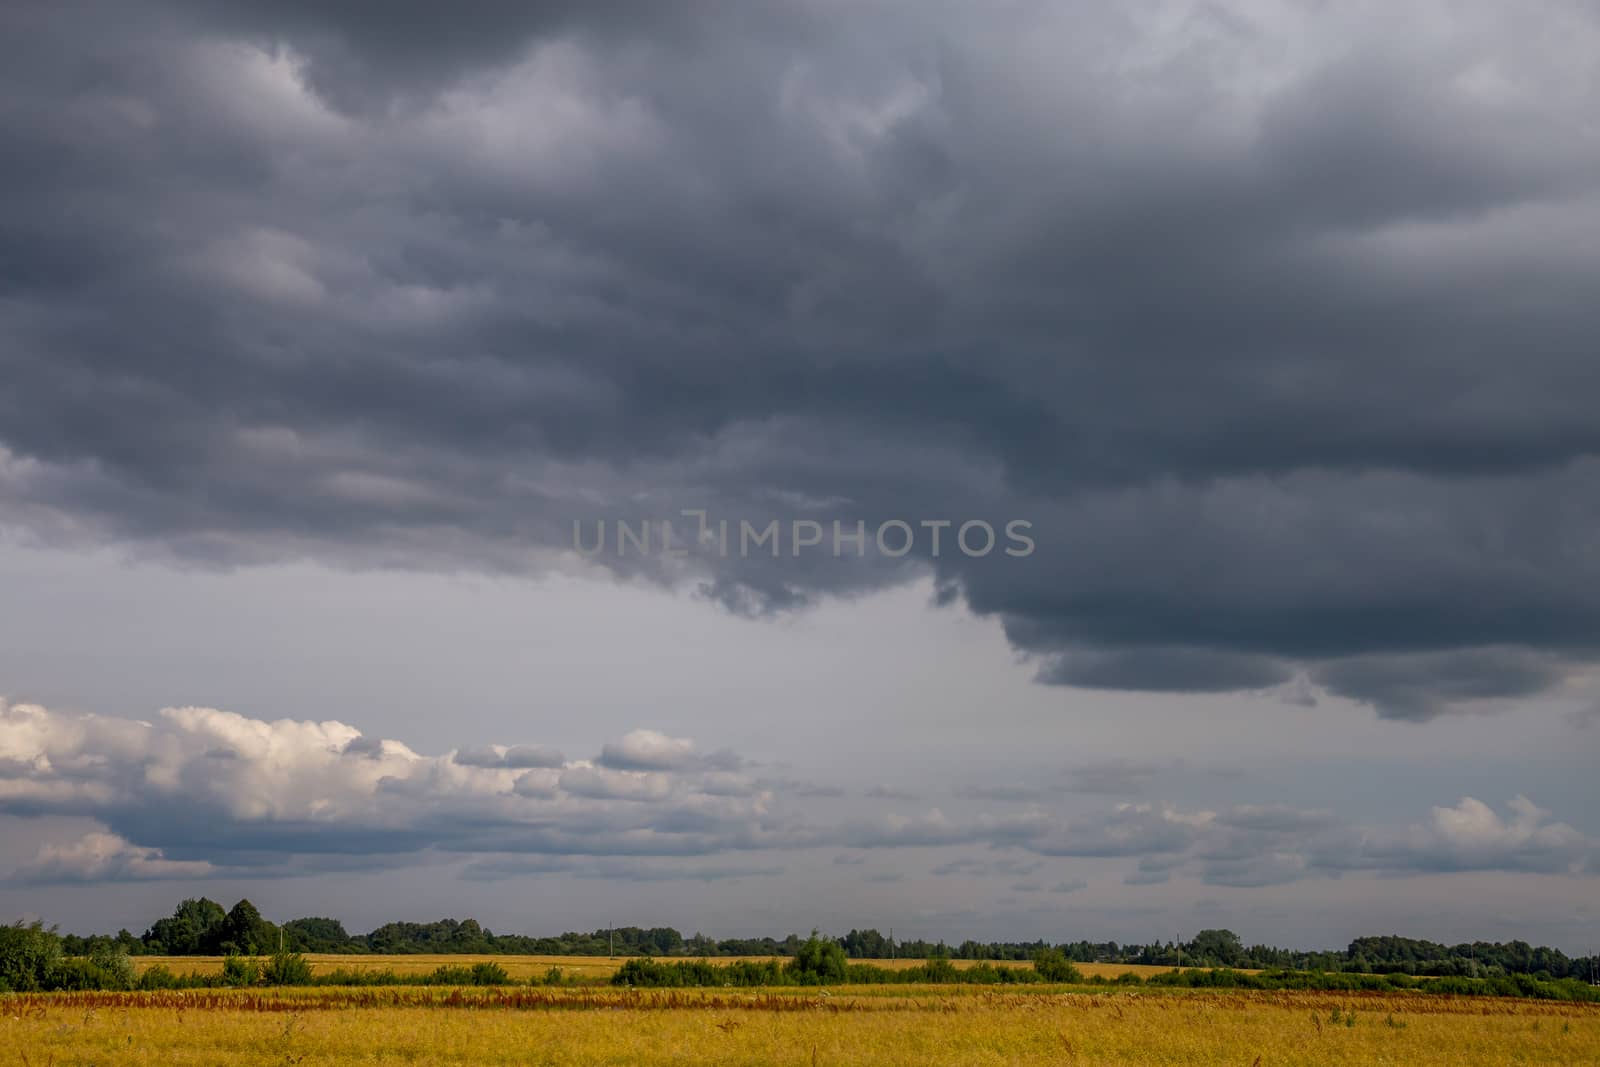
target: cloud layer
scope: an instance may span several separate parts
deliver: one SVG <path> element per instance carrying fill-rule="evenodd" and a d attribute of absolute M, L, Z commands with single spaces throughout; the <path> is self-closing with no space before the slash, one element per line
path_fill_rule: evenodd
<path fill-rule="evenodd" d="M 907 555 L 598 560 L 611 570 L 691 583 L 740 611 L 781 609 L 933 571 L 946 593 L 997 619 L 1048 684 L 1197 692 L 1318 686 L 1411 720 L 1533 696 L 1594 665 L 1600 622 L 1600 443 L 1593 279 L 1600 274 L 1600 149 L 1590 119 L 1600 24 L 1576 1 L 1525 10 L 1355 3 L 1330 11 L 1270 2 L 983 7 L 894 3 L 701 5 L 389 5 L 81 1 L 10 5 L 0 19 L 0 175 L 0 523 L 16 535 L 226 566 L 312 556 L 341 565 L 525 572 L 570 564 L 572 520 L 671 518 L 692 507 L 735 521 L 1029 520 L 1039 549 L 1028 558 Z M 468 792 L 556 757 L 502 753 L 425 772 Z M 596 760 L 599 770 L 681 771 L 672 753 L 641 741 Z M 321 746 L 317 727 L 281 744 Z M 373 752 L 386 774 L 410 757 Z"/>
<path fill-rule="evenodd" d="M 711 758 L 692 742 L 641 730 L 602 750 L 649 767 L 621 768 L 578 758 L 553 766 L 542 750 L 496 745 L 490 753 L 421 755 L 399 741 L 374 739 L 341 722 L 263 721 L 209 708 L 167 708 L 151 721 L 59 714 L 35 705 L 0 706 L 0 815 L 89 817 L 105 827 L 68 843 L 53 843 L 6 877 L 17 884 L 252 876 L 460 861 L 464 877 L 481 880 L 552 874 L 637 881 L 770 876 L 801 850 L 846 848 L 831 861 L 846 870 L 862 857 L 911 850 L 984 846 L 991 855 L 949 860 L 931 869 L 934 875 L 1001 878 L 1043 889 L 1045 864 L 1066 860 L 1126 860 L 1126 882 L 1143 885 L 1181 875 L 1219 886 L 1254 886 L 1360 871 L 1408 873 L 1490 870 L 1585 874 L 1596 872 L 1600 843 L 1518 795 L 1505 816 L 1470 796 L 1411 825 L 1358 827 L 1325 812 L 1242 804 L 1216 811 L 1152 803 L 1121 803 L 1074 812 L 1039 804 L 995 814 L 900 810 L 921 803 L 894 794 L 848 811 L 807 806 L 806 790 L 754 776 L 748 762 L 728 754 Z M 521 767 L 508 758 L 519 750 L 542 753 Z M 1077 878 L 1059 882 L 1057 893 L 1082 888 Z"/>

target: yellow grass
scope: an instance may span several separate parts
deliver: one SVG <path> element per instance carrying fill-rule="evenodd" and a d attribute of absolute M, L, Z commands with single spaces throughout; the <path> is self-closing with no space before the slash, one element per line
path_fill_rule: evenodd
<path fill-rule="evenodd" d="M 1600 1063 L 1600 1010 L 1593 1005 L 1397 994 L 1352 995 L 1296 992 L 1216 992 L 998 993 L 963 987 L 908 990 L 909 996 L 882 997 L 840 986 L 829 995 L 720 991 L 623 992 L 606 989 L 523 989 L 502 991 L 425 989 L 256 991 L 18 996 L 0 1002 L 0 1042 L 8 1062 L 37 1067 L 86 1063 L 189 1065 L 513 1064 L 594 1065 L 665 1063 L 686 1065 L 833 1064 L 893 1065 L 1188 1064 L 1270 1067 L 1319 1064 L 1478 1064 L 1576 1065 Z"/>
<path fill-rule="evenodd" d="M 315 974 L 324 974 L 335 969 L 356 970 L 392 970 L 398 974 L 414 974 L 430 972 L 441 965 L 466 966 L 485 961 L 497 963 L 513 978 L 543 977 L 551 967 L 559 967 L 565 975 L 585 981 L 609 977 L 623 962 L 623 958 L 582 956 L 426 954 L 422 955 L 372 955 L 306 954 Z M 213 974 L 221 971 L 222 957 L 169 957 L 144 956 L 132 958 L 140 972 L 157 964 L 163 964 L 176 974 L 190 973 Z M 1099 975 L 1111 978 L 1130 972 L 1143 977 L 1172 969 L 1168 967 L 1128 964 L 1077 964 L 1086 977 Z M 921 959 L 852 960 L 890 968 L 910 967 L 924 963 Z M 736 959 L 763 960 L 771 957 L 713 957 L 711 963 L 726 963 Z M 998 961 L 1007 966 L 1032 967 L 1028 961 Z M 970 961 L 955 960 L 955 967 L 972 966 Z"/>
<path fill-rule="evenodd" d="M 441 966 L 469 966 L 482 962 L 493 962 L 504 968 L 509 977 L 522 980 L 536 976 L 542 978 L 551 967 L 560 967 L 565 975 L 593 979 L 609 977 L 623 962 L 621 958 L 613 959 L 593 956 L 437 954 L 362 955 L 307 953 L 305 957 L 312 967 L 314 975 L 341 969 L 348 971 L 391 970 L 398 974 L 418 974 L 431 972 Z M 216 974 L 221 971 L 223 957 L 180 956 L 176 957 L 141 956 L 131 958 L 140 973 L 157 964 L 164 965 L 174 973 Z"/>

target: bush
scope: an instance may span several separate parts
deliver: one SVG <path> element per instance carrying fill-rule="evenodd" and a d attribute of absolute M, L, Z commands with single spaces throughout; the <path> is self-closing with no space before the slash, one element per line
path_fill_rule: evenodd
<path fill-rule="evenodd" d="M 1080 983 L 1084 980 L 1082 974 L 1058 949 L 1042 949 L 1034 955 L 1035 970 L 1044 981 L 1055 983 Z"/>
<path fill-rule="evenodd" d="M 231 953 L 224 959 L 221 974 L 221 984 L 233 987 L 243 987 L 257 984 L 261 977 L 259 964 L 255 960 Z"/>
<path fill-rule="evenodd" d="M 428 975 L 424 984 L 435 985 L 473 985 L 472 970 L 464 965 L 441 965 Z"/>
<path fill-rule="evenodd" d="M 98 988 L 120 990 L 130 990 L 136 988 L 138 981 L 136 970 L 125 948 L 121 946 L 101 946 L 90 955 L 89 962 L 103 973 L 105 984 Z"/>
<path fill-rule="evenodd" d="M 278 952 L 271 957 L 262 972 L 262 979 L 267 985 L 282 986 L 300 986 L 312 984 L 313 979 L 311 967 L 302 954 L 295 952 Z"/>
<path fill-rule="evenodd" d="M 71 957 L 60 960 L 50 977 L 48 988 L 52 990 L 75 991 L 86 991 L 123 988 L 115 984 L 118 977 L 108 973 L 89 960 L 81 957 Z"/>
<path fill-rule="evenodd" d="M 489 986 L 505 985 L 510 983 L 509 975 L 499 964 L 491 962 L 480 962 L 473 965 L 470 971 L 470 981 L 472 985 Z"/>
<path fill-rule="evenodd" d="M 49 988 L 61 961 L 60 939 L 52 929 L 46 929 L 40 921 L 29 924 L 18 922 L 8 926 L 0 926 L 0 991 L 29 992 Z"/>
<path fill-rule="evenodd" d="M 169 968 L 161 964 L 156 964 L 147 969 L 139 976 L 137 986 L 141 990 L 163 990 L 179 988 L 179 981 Z"/>
<path fill-rule="evenodd" d="M 365 969 L 347 970 L 343 968 L 339 968 L 318 976 L 313 979 L 313 984 L 321 986 L 387 986 L 404 984 L 398 974 L 391 969 Z M 412 979 L 414 984 L 430 984 L 431 975 L 407 976 Z"/>
<path fill-rule="evenodd" d="M 785 969 L 801 984 L 824 984 L 841 982 L 845 979 L 848 961 L 843 947 L 835 940 L 822 938 L 814 929 L 809 939 L 799 946 L 795 956 Z"/>

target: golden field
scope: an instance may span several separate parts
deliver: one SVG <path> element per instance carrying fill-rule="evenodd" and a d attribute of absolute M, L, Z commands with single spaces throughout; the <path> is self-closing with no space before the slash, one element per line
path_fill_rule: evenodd
<path fill-rule="evenodd" d="M 474 1064 L 615 1065 L 659 1062 L 686 1065 L 842 1064 L 893 1065 L 1109 1065 L 1212 1064 L 1233 1067 L 1327 1064 L 1600 1064 L 1600 1007 L 1556 1002 L 1393 994 L 1356 995 L 1294 992 L 993 992 L 958 986 L 882 989 L 836 987 L 829 992 L 627 991 L 597 988 L 212 990 L 142 993 L 65 993 L 15 996 L 0 1002 L 0 1041 L 9 1062 L 38 1067 L 77 1064 L 241 1065 Z"/>
<path fill-rule="evenodd" d="M 398 974 L 418 974 L 430 972 L 440 966 L 469 966 L 481 962 L 492 962 L 501 966 L 514 979 L 542 978 L 552 966 L 560 968 L 565 976 L 586 980 L 608 978 L 624 961 L 625 957 L 516 955 L 426 954 L 383 955 L 305 954 L 315 973 L 324 974 L 334 970 L 391 970 Z M 190 973 L 215 974 L 221 971 L 222 957 L 181 956 L 177 957 L 140 956 L 131 958 L 139 972 L 161 963 L 176 974 Z M 1085 977 L 1101 976 L 1111 977 L 1131 972 L 1142 977 L 1172 969 L 1168 967 L 1128 964 L 1076 964 Z M 924 960 L 917 958 L 892 960 L 851 960 L 888 968 L 910 967 L 922 964 Z M 764 960 L 772 957 L 714 957 L 709 962 L 725 964 L 735 959 Z M 997 961 L 1007 966 L 1032 968 L 1029 961 Z M 952 963 L 958 968 L 972 966 L 972 961 L 956 960 Z"/>

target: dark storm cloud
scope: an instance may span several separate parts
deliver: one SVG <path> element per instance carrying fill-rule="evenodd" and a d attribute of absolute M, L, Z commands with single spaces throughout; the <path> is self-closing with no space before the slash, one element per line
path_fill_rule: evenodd
<path fill-rule="evenodd" d="M 739 611 L 779 610 L 933 571 L 943 593 L 995 618 L 1050 684 L 1179 691 L 1261 690 L 1304 678 L 1401 718 L 1535 695 L 1594 660 L 1600 624 L 1600 363 L 1593 359 L 1600 246 L 1600 146 L 1587 129 L 1600 30 L 1583 5 L 1326 13 L 1198 6 L 1158 28 L 1140 3 L 1119 8 L 911 6 L 470 4 L 144 3 L 11 4 L 1 16 L 0 178 L 0 520 L 21 536 L 224 565 L 313 556 L 339 565 L 534 570 L 572 544 L 572 520 L 675 518 L 684 507 L 750 521 L 1030 520 L 1038 549 L 1025 559 L 932 552 L 925 538 L 906 559 L 697 555 L 684 563 L 596 557 L 615 572 L 683 580 Z M 608 752 L 605 767 L 654 767 Z"/>
<path fill-rule="evenodd" d="M 1470 652 L 1452 652 L 1405 656 L 1373 656 L 1333 661 L 1320 667 L 1313 677 L 1329 688 L 1380 707 L 1390 716 L 1425 719 L 1448 709 L 1452 701 L 1526 696 L 1540 692 L 1563 678 L 1562 663 L 1549 656 L 1521 649 L 1477 649 Z"/>
<path fill-rule="evenodd" d="M 1228 691 L 1271 687 L 1289 681 L 1294 675 L 1288 667 L 1263 657 L 1232 653 L 1220 648 L 1155 648 L 1075 651 L 1054 655 L 1041 668 L 1037 677 L 1044 683 L 1108 689 L 1157 689 L 1181 691 Z"/>

